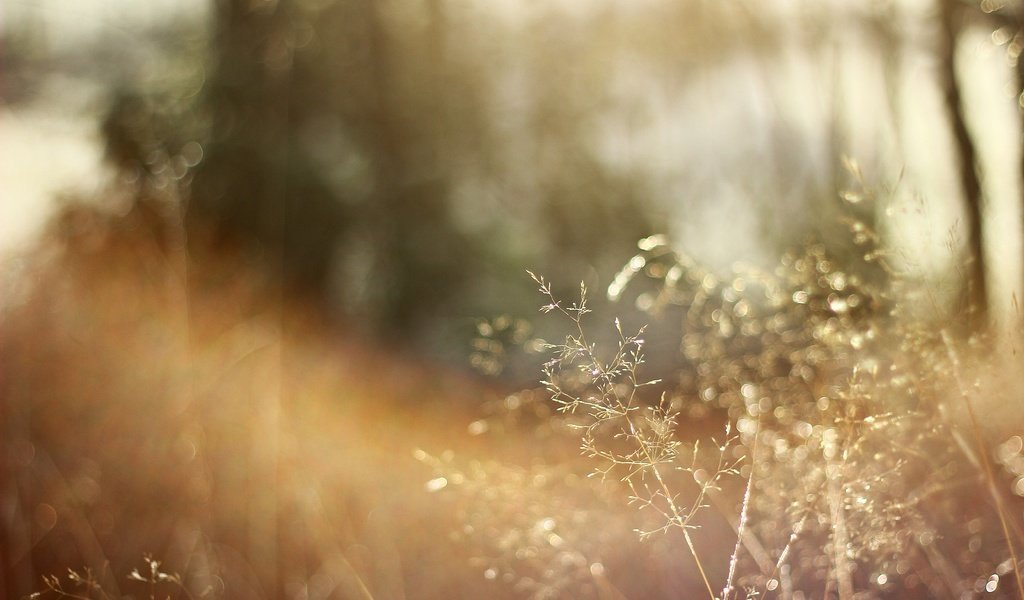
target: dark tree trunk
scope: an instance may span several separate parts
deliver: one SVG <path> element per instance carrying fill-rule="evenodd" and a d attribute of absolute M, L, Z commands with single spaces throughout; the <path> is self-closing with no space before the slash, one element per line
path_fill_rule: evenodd
<path fill-rule="evenodd" d="M 938 52 L 940 61 L 940 81 L 952 128 L 965 208 L 967 231 L 968 262 L 966 266 L 966 307 L 971 316 L 970 323 L 975 330 L 986 328 L 988 319 L 988 305 L 982 224 L 983 213 L 981 181 L 975 147 L 967 127 L 959 80 L 956 71 L 956 42 L 962 27 L 963 15 L 956 0 L 940 0 L 940 35 Z"/>
<path fill-rule="evenodd" d="M 284 378 L 282 285 L 286 279 L 310 280 L 309 266 L 295 259 L 301 255 L 296 224 L 288 222 L 297 212 L 289 204 L 294 200 L 289 190 L 291 139 L 291 56 L 286 44 L 290 4 L 284 1 L 256 3 L 245 0 L 219 0 L 214 3 L 211 75 L 204 91 L 204 105 L 210 116 L 211 128 L 205 156 L 196 173 L 187 213 L 191 231 L 206 232 L 195 243 L 222 243 L 231 249 L 237 243 L 261 249 L 270 276 L 260 316 L 264 322 L 277 328 L 278 346 L 252 354 L 261 376 L 248 397 L 253 419 L 250 427 L 236 437 L 211 440 L 212 451 L 220 455 L 237 457 L 230 465 L 214 465 L 213 480 L 233 483 L 215 488 L 211 501 L 214 516 L 233 515 L 233 522 L 220 533 L 218 541 L 238 550 L 246 564 L 259 576 L 251 584 L 273 598 L 284 595 L 282 570 L 288 568 L 288 556 L 280 551 L 285 532 L 280 525 L 280 498 L 276 485 L 270 490 L 260 488 L 267 482 L 280 482 L 279 439 Z M 204 421 L 218 419 L 217 406 L 203 404 Z M 252 315 L 224 318 L 233 326 L 243 325 Z M 205 282 L 191 281 L 191 289 L 199 291 Z M 242 464 L 246 477 L 235 474 Z M 233 366 L 224 364 L 224 373 L 230 372 Z"/>
<path fill-rule="evenodd" d="M 1021 117 L 1023 125 L 1024 125 L 1024 56 L 1018 56 L 1015 60 L 1015 85 L 1018 113 Z M 1024 0 L 1018 2 L 1014 26 L 1018 40 L 1024 40 Z M 1022 195 L 1020 205 L 1024 215 L 1024 144 L 1021 145 L 1020 180 Z M 1022 125 L 1021 133 L 1021 140 L 1024 142 L 1024 128 Z M 1024 236 L 1024 221 L 1022 221 L 1020 231 Z"/>

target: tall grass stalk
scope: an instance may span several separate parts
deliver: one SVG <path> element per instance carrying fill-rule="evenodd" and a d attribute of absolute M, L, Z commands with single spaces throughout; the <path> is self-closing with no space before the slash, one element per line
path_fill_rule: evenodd
<path fill-rule="evenodd" d="M 985 442 L 966 386 L 961 377 L 960 360 L 955 350 L 949 332 L 943 329 L 941 336 L 954 371 L 954 377 L 958 387 L 959 394 L 968 415 L 972 432 L 989 493 L 993 500 L 1005 540 L 1013 565 L 1013 571 L 1017 587 L 1017 597 L 1024 600 L 1024 585 L 1020 571 L 1020 565 L 1010 529 L 1003 498 L 999 491 Z"/>
<path fill-rule="evenodd" d="M 759 448 L 758 437 L 760 430 L 760 419 L 758 419 L 754 435 L 754 444 L 751 450 L 751 461 L 749 467 L 750 471 L 746 481 L 739 519 L 736 529 L 737 538 L 735 546 L 730 558 L 727 579 L 721 595 L 722 600 L 727 600 L 734 589 L 734 582 L 739 559 L 739 554 L 745 539 L 751 494 L 757 461 L 757 453 Z"/>
<path fill-rule="evenodd" d="M 545 385 L 562 412 L 585 412 L 590 420 L 579 427 L 584 430 L 583 453 L 606 462 L 592 474 L 607 476 L 617 469 L 626 471 L 620 477 L 631 489 L 630 502 L 642 508 L 653 509 L 665 518 L 663 526 L 653 531 L 640 531 L 641 538 L 676 528 L 680 530 L 710 600 L 717 599 L 703 562 L 690 534 L 694 518 L 707 504 L 707 495 L 725 474 L 735 474 L 735 465 L 726 465 L 725 454 L 729 439 L 719 446 L 719 458 L 715 472 L 702 481 L 695 476 L 699 489 L 689 508 L 681 505 L 662 471 L 661 465 L 672 465 L 678 457 L 679 444 L 673 438 L 675 415 L 665 404 L 664 396 L 661 407 L 651 410 L 641 405 L 637 393 L 640 388 L 656 384 L 658 380 L 640 381 L 637 368 L 643 363 L 643 328 L 634 336 L 626 336 L 618 319 L 615 324 L 619 339 L 617 351 L 607 363 L 597 356 L 595 344 L 589 342 L 582 323 L 583 318 L 588 312 L 586 287 L 581 284 L 579 301 L 566 308 L 555 298 L 550 286 L 541 276 L 528 272 L 550 302 L 541 311 L 560 313 L 572 322 L 573 331 L 562 344 L 548 345 L 557 355 L 545 365 Z M 628 450 L 617 449 L 598 440 L 597 430 L 616 422 L 621 429 L 614 437 L 624 440 L 630 445 Z M 560 382 L 562 369 L 582 373 L 590 390 L 572 391 Z M 695 445 L 691 466 L 674 468 L 696 473 L 698 447 Z M 654 479 L 655 489 L 650 489 L 645 480 L 648 475 Z"/>

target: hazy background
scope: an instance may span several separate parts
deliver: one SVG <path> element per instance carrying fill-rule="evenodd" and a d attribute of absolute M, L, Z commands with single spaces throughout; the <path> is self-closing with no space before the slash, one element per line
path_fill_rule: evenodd
<path fill-rule="evenodd" d="M 529 314 L 533 300 L 523 269 L 532 268 L 555 279 L 605 285 L 641 236 L 667 232 L 687 251 L 719 269 L 739 260 L 770 265 L 780 250 L 834 224 L 839 193 L 851 184 L 841 157 L 856 159 L 886 212 L 884 227 L 910 267 L 935 277 L 961 257 L 948 248 L 950 232 L 964 230 L 957 170 L 939 76 L 937 3 L 910 0 L 883 2 L 629 2 L 424 0 L 420 2 L 327 1 L 121 2 L 5 2 L 4 41 L 0 240 L 6 254 L 24 247 L 62 198 L 111 205 L 111 186 L 142 181 L 184 205 L 217 233 L 279 254 L 285 276 L 346 319 L 458 360 L 477 317 Z M 994 277 L 992 303 L 1005 313 L 1020 270 L 1020 140 L 1009 35 L 985 19 L 981 7 L 967 4 L 956 55 L 969 125 L 985 173 L 986 231 Z"/>

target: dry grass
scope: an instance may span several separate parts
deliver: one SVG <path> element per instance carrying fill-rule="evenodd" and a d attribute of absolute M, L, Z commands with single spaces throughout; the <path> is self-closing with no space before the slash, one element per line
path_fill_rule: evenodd
<path fill-rule="evenodd" d="M 741 267 L 727 277 L 702 268 L 663 237 L 648 238 L 607 290 L 617 305 L 593 310 L 587 290 L 565 303 L 547 281 L 535 276 L 561 341 L 541 345 L 518 319 L 487 322 L 481 332 L 548 353 L 542 386 L 509 394 L 327 327 L 321 310 L 280 291 L 260 261 L 230 248 L 184 252 L 179 232 L 157 205 L 142 203 L 122 217 L 69 207 L 9 289 L 2 320 L 3 478 L 2 591 L 8 597 L 376 598 L 526 597 L 541 598 L 928 598 L 1019 597 L 1013 558 L 1020 543 L 1024 465 L 1018 422 L 992 427 L 985 406 L 1015 400 L 1017 377 L 1001 371 L 987 338 L 907 310 L 921 291 L 891 268 L 868 225 L 853 218 L 847 223 L 857 251 L 843 256 L 810 242 L 769 271 Z M 477 343 L 479 365 L 498 370 L 505 348 Z M 628 299 L 643 312 L 648 328 L 626 326 L 640 320 L 623 306 Z M 596 319 L 611 309 L 624 313 L 623 321 Z"/>
<path fill-rule="evenodd" d="M 1016 386 L 993 391 L 995 398 L 981 396 L 997 382 L 1021 383 L 990 350 L 994 338 L 911 307 L 930 291 L 894 269 L 869 225 L 853 216 L 846 220 L 854 251 L 836 256 L 819 243 L 808 243 L 770 271 L 739 267 L 727 278 L 702 268 L 662 236 L 648 238 L 607 289 L 612 301 L 630 297 L 652 323 L 628 335 L 617 318 L 604 338 L 584 323 L 591 309 L 585 287 L 573 302 L 561 301 L 545 278 L 531 274 L 546 302 L 541 311 L 559 315 L 569 328 L 562 342 L 547 345 L 552 357 L 544 366 L 543 394 L 558 412 L 544 417 L 580 443 L 582 461 L 559 458 L 567 468 L 598 477 L 621 503 L 640 507 L 635 529 L 641 539 L 678 533 L 684 544 L 674 563 L 685 574 L 687 553 L 696 568 L 685 587 L 687 597 L 734 598 L 912 598 L 1023 597 L 1016 550 L 1021 540 L 1019 485 L 1013 490 L 1019 435 L 999 446 L 1004 470 L 996 470 L 991 457 L 999 443 L 1022 426 L 1019 419 L 1002 424 L 978 420 L 977 407 L 1015 401 Z M 733 529 L 733 543 L 725 544 L 719 534 L 695 544 L 693 533 L 723 520 Z M 677 347 L 682 358 L 644 369 L 651 336 L 661 352 Z M 534 597 L 560 597 L 553 584 L 534 589 Z M 706 438 L 714 423 L 725 423 L 725 436 Z"/>
<path fill-rule="evenodd" d="M 5 293 L 0 339 L 0 454 L 3 458 L 0 480 L 0 597 L 19 598 L 36 591 L 101 597 L 99 589 L 63 577 L 69 568 L 94 581 L 112 598 L 147 596 L 147 584 L 129 576 L 147 553 L 162 563 L 161 572 L 180 574 L 182 586 L 159 585 L 158 598 L 208 594 L 218 598 L 367 597 L 375 598 L 481 596 L 489 586 L 446 535 L 455 524 L 446 511 L 431 504 L 422 484 L 426 471 L 411 456 L 416 447 L 475 451 L 464 435 L 467 409 L 492 391 L 462 375 L 408 359 L 379 344 L 368 343 L 332 326 L 314 305 L 280 295 L 260 259 L 226 248 L 184 254 L 172 220 L 158 214 L 162 207 L 140 204 L 123 217 L 79 207 L 66 210 L 37 252 L 23 260 Z"/>

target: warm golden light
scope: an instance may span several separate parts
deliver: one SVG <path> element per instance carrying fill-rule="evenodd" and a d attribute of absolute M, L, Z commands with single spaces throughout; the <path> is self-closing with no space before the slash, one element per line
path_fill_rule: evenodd
<path fill-rule="evenodd" d="M 862 3 L 777 0 L 241 0 L 193 1 L 47 0 L 4 5 L 0 184 L 0 598 L 572 599 L 1024 598 L 1019 568 L 1024 532 L 1024 419 L 1019 406 L 1024 219 L 1022 18 L 1013 3 L 907 0 Z"/>

